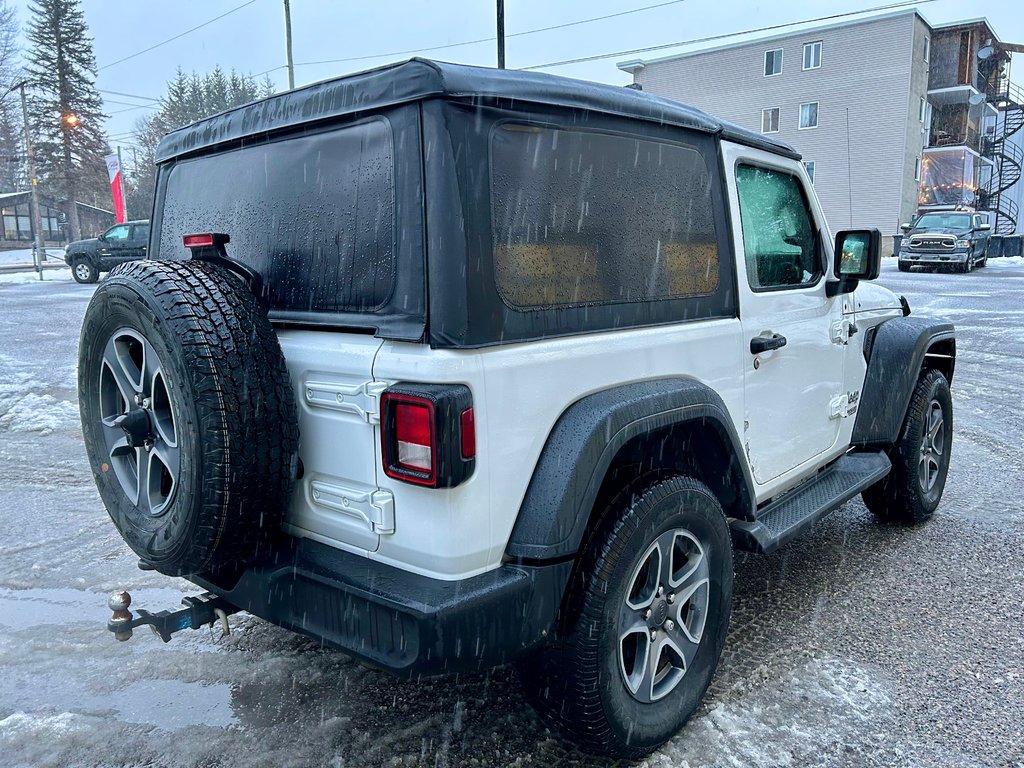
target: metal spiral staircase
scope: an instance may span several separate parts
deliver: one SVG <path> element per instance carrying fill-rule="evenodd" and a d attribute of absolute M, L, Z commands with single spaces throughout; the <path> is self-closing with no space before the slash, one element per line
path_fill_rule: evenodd
<path fill-rule="evenodd" d="M 1010 140 L 1024 125 L 1024 90 L 1006 80 L 1002 83 L 997 96 L 989 100 L 1000 112 L 994 137 L 987 142 L 984 153 L 995 162 L 990 181 L 981 191 L 981 207 L 995 213 L 994 234 L 1011 235 L 1015 232 L 1019 215 L 1018 204 L 1006 193 L 1021 179 L 1024 168 L 1024 153 L 1019 145 Z"/>

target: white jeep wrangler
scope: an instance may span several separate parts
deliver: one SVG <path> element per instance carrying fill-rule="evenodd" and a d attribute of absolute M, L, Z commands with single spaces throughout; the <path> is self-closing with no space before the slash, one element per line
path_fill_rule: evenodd
<path fill-rule="evenodd" d="M 115 525 L 146 568 L 186 577 L 209 592 L 174 613 L 132 615 L 127 594 L 113 597 L 110 627 L 121 638 L 147 623 L 163 636 L 239 609 L 316 638 L 395 674 L 444 673 L 515 661 L 537 706 L 590 750 L 635 757 L 665 742 L 694 712 L 713 675 L 726 637 L 733 585 L 732 549 L 769 553 L 858 493 L 880 519 L 923 522 L 938 506 L 950 461 L 955 343 L 952 325 L 910 317 L 906 301 L 868 283 L 879 271 L 878 231 L 842 231 L 833 240 L 797 153 L 783 144 L 646 93 L 552 77 L 414 60 L 273 96 L 172 132 L 161 143 L 149 260 L 120 266 L 95 292 L 82 329 L 79 374 L 83 428 L 95 480 Z"/>

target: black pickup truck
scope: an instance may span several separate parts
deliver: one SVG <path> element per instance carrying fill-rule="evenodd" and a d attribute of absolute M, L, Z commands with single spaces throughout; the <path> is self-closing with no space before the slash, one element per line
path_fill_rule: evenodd
<path fill-rule="evenodd" d="M 899 271 L 910 271 L 912 266 L 949 267 L 958 272 L 969 272 L 975 267 L 985 267 L 987 260 L 991 226 L 985 213 L 944 211 L 925 213 L 913 222 L 902 226 L 904 234 L 898 256 Z"/>
<path fill-rule="evenodd" d="M 115 225 L 98 237 L 71 242 L 65 248 L 64 260 L 71 267 L 74 279 L 80 283 L 93 283 L 97 281 L 100 273 L 109 271 L 118 265 L 130 261 L 145 258 L 148 250 L 150 225 L 148 220 L 138 220 Z"/>

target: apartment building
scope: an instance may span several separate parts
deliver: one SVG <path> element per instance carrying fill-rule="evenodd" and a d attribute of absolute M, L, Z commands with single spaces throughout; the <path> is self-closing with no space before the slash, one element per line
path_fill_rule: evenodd
<path fill-rule="evenodd" d="M 874 227 L 892 235 L 922 207 L 991 209 L 994 222 L 999 217 L 998 206 L 1005 208 L 1000 228 L 1012 232 L 1018 221 L 1008 213 L 1021 185 L 1013 186 L 1014 156 L 1009 156 L 1019 135 L 1003 137 L 1024 110 L 1008 78 L 1009 52 L 1022 48 L 1003 44 L 984 20 L 932 26 L 913 8 L 655 59 L 619 62 L 643 90 L 687 103 L 748 128 L 771 134 L 795 147 L 802 154 L 831 228 Z"/>

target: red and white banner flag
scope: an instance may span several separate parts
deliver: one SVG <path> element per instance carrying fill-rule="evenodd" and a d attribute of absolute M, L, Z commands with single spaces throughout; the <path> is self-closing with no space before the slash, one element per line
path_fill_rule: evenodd
<path fill-rule="evenodd" d="M 120 162 L 117 153 L 105 156 L 105 160 L 108 172 L 109 181 L 110 181 L 115 214 L 115 223 L 124 223 L 126 220 L 126 213 L 125 200 L 122 175 L 120 167 Z"/>

